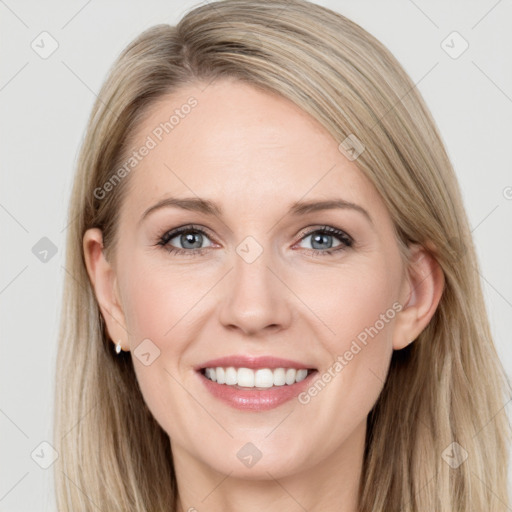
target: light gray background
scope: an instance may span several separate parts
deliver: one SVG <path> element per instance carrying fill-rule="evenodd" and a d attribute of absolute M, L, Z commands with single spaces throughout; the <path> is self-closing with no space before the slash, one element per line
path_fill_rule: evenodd
<path fill-rule="evenodd" d="M 143 30 L 157 23 L 174 24 L 195 2 L 151 0 L 125 2 L 75 1 L 0 1 L 0 70 L 1 167 L 0 212 L 3 263 L 0 267 L 0 311 L 2 323 L 0 370 L 0 429 L 1 433 L 0 472 L 0 511 L 55 511 L 51 469 L 43 470 L 31 457 L 31 453 L 48 454 L 48 447 L 38 447 L 42 441 L 51 442 L 53 385 L 57 330 L 62 288 L 66 226 L 65 214 L 78 150 L 92 104 L 109 68 L 120 51 Z M 481 278 L 497 348 L 509 375 L 512 371 L 512 277 L 511 273 L 512 195 L 511 149 L 512 145 L 512 3 L 506 0 L 456 1 L 399 0 L 387 1 L 318 1 L 352 19 L 381 40 L 400 61 L 421 91 L 437 122 L 459 179 L 481 264 Z M 469 48 L 455 60 L 442 49 L 441 42 L 455 30 L 470 44 Z M 45 30 L 58 42 L 58 48 L 48 59 L 42 59 L 30 45 Z M 58 252 L 44 264 L 31 250 L 42 237 L 50 238 Z"/>

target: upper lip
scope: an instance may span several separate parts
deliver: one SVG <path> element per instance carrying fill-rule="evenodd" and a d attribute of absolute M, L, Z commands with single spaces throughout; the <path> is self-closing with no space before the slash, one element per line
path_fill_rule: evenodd
<path fill-rule="evenodd" d="M 199 371 L 205 368 L 226 367 L 241 367 L 253 369 L 264 368 L 268 368 L 273 369 L 277 368 L 314 369 L 310 364 L 298 361 L 271 356 L 270 355 L 264 356 L 231 355 L 207 361 L 194 368 Z"/>

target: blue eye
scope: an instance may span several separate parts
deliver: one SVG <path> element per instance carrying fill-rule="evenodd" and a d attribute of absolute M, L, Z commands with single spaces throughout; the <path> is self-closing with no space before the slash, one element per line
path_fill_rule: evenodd
<path fill-rule="evenodd" d="M 202 248 L 203 238 L 208 235 L 201 229 L 192 225 L 188 226 L 184 226 L 165 233 L 161 236 L 157 244 L 163 246 L 169 253 L 182 255 L 193 256 L 204 253 L 206 248 Z M 176 237 L 185 248 L 183 249 L 177 248 L 168 244 Z"/>
<path fill-rule="evenodd" d="M 309 237 L 312 237 L 311 246 L 312 244 L 312 249 L 308 249 L 309 253 L 315 256 L 320 256 L 331 255 L 350 247 L 353 245 L 353 239 L 343 231 L 327 226 L 309 232 L 300 240 L 304 240 Z M 338 245 L 333 247 L 332 238 L 337 238 L 340 242 Z M 321 250 L 312 250 L 319 247 Z M 322 243 L 325 247 L 322 249 Z"/>
<path fill-rule="evenodd" d="M 203 247 L 203 243 L 209 235 L 202 229 L 193 225 L 188 225 L 164 233 L 159 239 L 156 245 L 162 246 L 168 252 L 172 254 L 179 255 L 194 256 L 204 254 L 209 247 Z M 307 249 L 308 253 L 317 256 L 323 256 L 332 255 L 347 248 L 352 247 L 354 241 L 349 235 L 338 229 L 326 225 L 321 228 L 312 230 L 302 236 L 301 241 L 312 236 L 312 249 Z M 183 248 L 177 248 L 169 243 L 176 238 Z M 337 238 L 340 243 L 333 247 L 332 238 Z"/>

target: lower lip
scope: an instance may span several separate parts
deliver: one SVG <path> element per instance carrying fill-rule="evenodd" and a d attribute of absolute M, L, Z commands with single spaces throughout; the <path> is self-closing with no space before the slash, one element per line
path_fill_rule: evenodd
<path fill-rule="evenodd" d="M 294 398 L 310 385 L 312 380 L 319 371 L 314 370 L 302 381 L 289 385 L 275 386 L 261 390 L 253 388 L 240 389 L 231 385 L 219 384 L 207 378 L 199 371 L 197 373 L 207 389 L 212 395 L 228 404 L 232 407 L 241 410 L 246 410 L 261 411 L 273 409 Z"/>

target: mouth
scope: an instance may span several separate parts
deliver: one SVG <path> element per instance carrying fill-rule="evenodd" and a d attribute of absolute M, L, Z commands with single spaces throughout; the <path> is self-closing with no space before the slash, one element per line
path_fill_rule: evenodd
<path fill-rule="evenodd" d="M 260 368 L 254 369 L 252 368 L 228 366 L 230 367 L 205 367 L 198 370 L 201 375 L 210 381 L 222 385 L 229 386 L 235 389 L 244 390 L 252 389 L 259 390 L 263 390 L 285 386 L 292 386 L 308 378 L 313 373 L 318 371 L 313 368 L 288 368 L 284 367 L 274 368 Z"/>
<path fill-rule="evenodd" d="M 213 397 L 221 402 L 241 411 L 266 411 L 277 407 L 292 400 L 311 385 L 319 372 L 314 368 L 289 368 L 285 367 L 273 368 L 251 368 L 230 366 L 226 367 L 215 367 L 207 366 L 195 370 L 205 390 Z"/>

